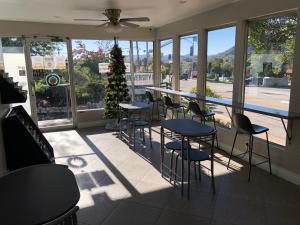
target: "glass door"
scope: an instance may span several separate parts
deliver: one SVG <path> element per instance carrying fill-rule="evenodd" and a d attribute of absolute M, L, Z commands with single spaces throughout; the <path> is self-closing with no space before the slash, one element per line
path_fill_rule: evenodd
<path fill-rule="evenodd" d="M 68 46 L 66 41 L 59 39 L 52 40 L 34 39 L 27 41 L 28 66 L 30 70 L 32 90 L 32 111 L 34 111 L 34 116 L 40 128 L 45 128 L 61 126 L 73 126 L 73 120 L 71 106 L 70 83 L 70 76 L 68 66 Z"/>

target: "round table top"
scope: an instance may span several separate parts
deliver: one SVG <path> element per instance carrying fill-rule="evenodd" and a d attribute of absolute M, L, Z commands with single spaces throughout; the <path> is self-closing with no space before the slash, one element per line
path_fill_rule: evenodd
<path fill-rule="evenodd" d="M 80 196 L 79 190 L 74 175 L 66 166 L 51 164 L 44 164 L 24 168 L 14 171 L 0 178 L 0 218 L 1 224 L 12 225 L 31 225 L 42 224 L 52 220 L 62 215 L 74 207 L 78 203 Z"/>
<path fill-rule="evenodd" d="M 215 129 L 210 126 L 201 123 L 193 120 L 187 119 L 172 119 L 170 120 L 165 120 L 160 123 L 162 127 L 186 137 L 199 137 L 211 135 L 215 132 Z"/>
<path fill-rule="evenodd" d="M 136 110 L 145 109 L 151 107 L 151 104 L 149 104 L 145 102 L 133 102 L 131 103 L 119 103 L 119 106 L 122 108 L 130 110 Z"/>

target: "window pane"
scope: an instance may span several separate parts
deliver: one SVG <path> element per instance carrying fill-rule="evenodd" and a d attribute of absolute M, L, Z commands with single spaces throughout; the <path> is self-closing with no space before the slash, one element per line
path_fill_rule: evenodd
<path fill-rule="evenodd" d="M 172 39 L 168 39 L 160 42 L 161 50 L 161 61 L 160 59 L 161 65 L 161 86 L 164 87 L 170 87 L 171 89 L 173 76 L 172 64 L 173 56 L 172 57 L 173 51 L 173 41 Z"/>
<path fill-rule="evenodd" d="M 293 64 L 295 41 L 296 33 L 297 15 L 295 14 L 284 16 L 274 17 L 257 21 L 249 22 L 248 35 L 248 41 L 247 58 L 245 78 L 245 103 L 250 103 L 283 110 L 288 110 L 289 106 L 291 80 L 293 73 Z M 260 125 L 270 128 L 270 140 L 278 144 L 285 145 L 286 135 L 280 119 L 260 115 L 246 112 L 245 114 L 250 117 L 251 121 Z"/>
<path fill-rule="evenodd" d="M 192 92 L 196 93 L 197 82 L 198 66 L 197 59 L 198 61 L 198 34 L 191 34 L 193 35 L 184 36 L 180 37 L 180 90 L 188 92 Z"/>
<path fill-rule="evenodd" d="M 109 55 L 110 51 L 114 44 L 114 41 L 110 40 L 72 40 L 73 54 L 74 74 L 75 86 L 75 90 L 78 110 L 100 108 L 104 108 L 104 88 L 107 81 L 107 74 L 109 59 Z M 129 41 L 118 41 L 119 46 L 122 48 L 125 63 L 129 63 Z M 130 64 L 125 64 L 129 67 L 130 67 Z"/>
<path fill-rule="evenodd" d="M 236 28 L 234 27 L 222 28 L 224 29 L 213 30 L 208 32 L 207 57 L 207 66 L 206 89 L 206 95 L 211 97 L 220 98 L 232 99 L 233 85 L 233 79 L 235 39 Z M 208 107 L 216 113 L 216 119 L 218 123 L 226 127 L 230 127 L 231 121 L 225 107 L 219 105 L 209 104 Z"/>
<path fill-rule="evenodd" d="M 151 41 L 133 41 L 133 51 L 134 67 L 134 71 L 135 99 L 141 99 L 144 95 L 146 90 L 145 87 L 149 86 L 153 86 L 153 42 Z"/>

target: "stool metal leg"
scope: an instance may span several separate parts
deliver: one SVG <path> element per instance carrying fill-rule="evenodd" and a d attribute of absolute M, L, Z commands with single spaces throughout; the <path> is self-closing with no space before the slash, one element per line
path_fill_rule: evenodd
<path fill-rule="evenodd" d="M 172 182 L 173 172 L 173 162 L 174 150 L 172 150 L 170 162 L 170 184 Z"/>
<path fill-rule="evenodd" d="M 200 183 L 201 181 L 201 163 L 199 160 L 198 164 L 198 168 L 199 178 Z"/>
<path fill-rule="evenodd" d="M 236 131 L 233 143 L 230 155 L 229 160 L 227 165 L 227 169 L 229 169 L 230 162 L 233 154 L 234 147 L 238 133 L 237 131 Z"/>
<path fill-rule="evenodd" d="M 136 141 L 135 142 L 136 138 L 136 134 L 135 130 L 136 132 L 135 127 L 133 124 L 133 150 L 135 151 L 136 150 L 135 147 L 135 143 Z"/>
<path fill-rule="evenodd" d="M 212 140 L 211 155 L 211 179 L 213 191 L 213 194 L 217 193 L 216 192 L 215 184 L 214 175 L 214 140 L 215 138 L 213 134 Z"/>
<path fill-rule="evenodd" d="M 157 119 L 159 122 L 160 118 L 160 112 L 159 101 L 155 102 L 157 103 Z"/>
<path fill-rule="evenodd" d="M 249 169 L 248 182 L 250 182 L 251 175 L 252 165 L 252 157 L 253 141 L 253 135 L 250 135 L 249 142 Z"/>
<path fill-rule="evenodd" d="M 149 128 L 149 134 L 150 146 L 152 149 L 152 131 L 150 130 L 152 130 L 150 125 Z"/>
<path fill-rule="evenodd" d="M 194 162 L 194 170 L 195 180 L 197 180 L 197 165 L 195 160 Z"/>
<path fill-rule="evenodd" d="M 174 179 L 174 185 L 176 183 L 177 179 L 177 167 L 178 163 L 179 153 L 176 157 L 175 166 Z"/>
<path fill-rule="evenodd" d="M 184 137 L 180 138 L 182 139 L 181 148 L 181 154 L 180 152 L 181 156 L 181 196 L 185 195 L 184 194 L 184 161 L 183 157 L 184 145 Z"/>
<path fill-rule="evenodd" d="M 187 160 L 188 166 L 187 164 L 188 169 L 188 173 L 187 177 L 188 181 L 188 185 L 187 189 L 188 188 L 187 198 L 189 201 L 190 197 L 190 161 L 191 163 L 190 158 L 190 150 L 191 149 L 187 148 Z M 187 140 L 187 144 L 189 147 L 189 137 Z"/>
<path fill-rule="evenodd" d="M 268 132 L 266 132 L 267 147 L 268 155 L 269 165 L 269 169 L 271 176 L 272 174 L 271 161 L 270 152 L 269 145 Z"/>
<path fill-rule="evenodd" d="M 164 155 L 164 129 L 165 128 L 161 127 L 161 135 L 160 133 L 161 142 L 160 149 L 161 147 L 160 151 L 161 149 L 161 164 L 160 168 L 161 172 L 161 176 L 163 177 L 163 171 Z"/>
<path fill-rule="evenodd" d="M 214 129 L 217 131 L 216 126 L 215 117 L 213 116 Z M 215 137 L 216 135 L 217 148 L 219 148 L 218 136 L 216 132 L 216 134 Z"/>

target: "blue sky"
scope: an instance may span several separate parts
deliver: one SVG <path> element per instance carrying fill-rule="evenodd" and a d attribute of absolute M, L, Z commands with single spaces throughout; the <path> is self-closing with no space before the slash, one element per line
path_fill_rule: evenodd
<path fill-rule="evenodd" d="M 226 28 L 208 31 L 208 40 L 207 49 L 208 55 L 212 55 L 220 53 L 225 51 L 235 45 L 235 37 L 236 27 L 228 27 Z M 193 45 L 194 51 L 194 55 L 197 55 L 198 39 L 196 34 L 185 36 L 180 36 L 180 50 L 182 55 L 190 54 L 190 50 Z M 161 52 L 165 55 L 172 54 L 173 44 L 171 39 L 161 40 L 161 47 L 162 45 Z M 123 55 L 129 55 L 129 45 L 130 47 L 129 41 L 119 40 L 119 45 L 123 51 Z M 96 50 L 98 45 L 97 44 L 97 40 L 83 40 L 88 50 Z M 139 44 L 140 54 L 144 54 L 146 47 L 146 42 L 141 41 L 137 44 Z M 153 46 L 152 42 L 148 42 L 149 44 L 148 48 L 153 50 Z M 75 40 L 73 40 L 73 48 L 77 47 L 76 46 Z M 111 42 L 113 44 L 113 40 L 107 40 L 107 42 Z M 133 47 L 136 49 L 135 41 Z"/>
<path fill-rule="evenodd" d="M 208 32 L 208 42 L 207 49 L 208 55 L 213 55 L 218 53 L 223 52 L 232 47 L 235 45 L 235 36 L 236 28 L 234 27 L 230 27 L 221 29 L 215 30 L 213 30 Z M 194 52 L 195 56 L 197 53 L 197 49 L 198 43 L 195 39 L 193 43 L 193 37 L 197 37 L 197 35 L 193 34 L 195 35 L 183 36 L 181 37 L 180 46 L 181 55 L 183 55 L 190 54 L 190 50 L 191 46 L 194 46 Z M 161 52 L 165 55 L 172 54 L 172 39 L 169 39 L 161 41 L 161 47 L 162 45 Z"/>
<path fill-rule="evenodd" d="M 230 28 L 226 28 L 210 31 L 208 33 L 208 38 L 207 51 L 208 55 L 214 55 L 218 53 L 223 52 L 232 47 L 235 46 L 235 36 L 236 28 L 234 27 L 228 27 Z"/>

